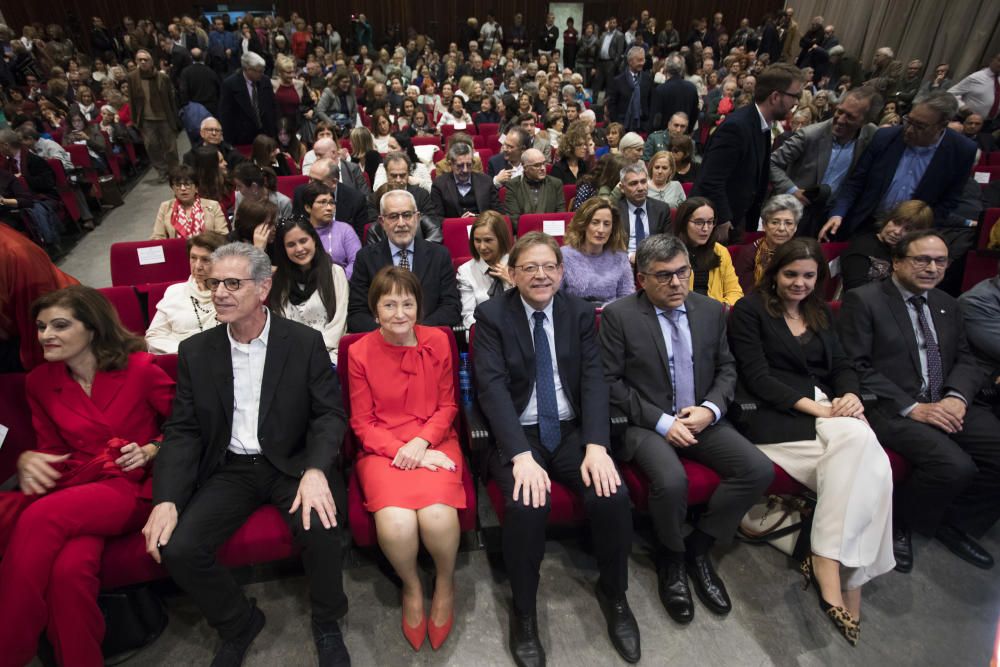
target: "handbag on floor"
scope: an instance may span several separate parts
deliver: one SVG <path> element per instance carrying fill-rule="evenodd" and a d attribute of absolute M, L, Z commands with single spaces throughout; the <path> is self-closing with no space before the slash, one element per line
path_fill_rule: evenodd
<path fill-rule="evenodd" d="M 789 497 L 769 494 L 764 501 L 753 506 L 741 520 L 737 533 L 743 541 L 761 544 L 768 544 L 789 556 L 804 558 L 808 551 L 813 505 L 808 499 L 795 496 Z"/>

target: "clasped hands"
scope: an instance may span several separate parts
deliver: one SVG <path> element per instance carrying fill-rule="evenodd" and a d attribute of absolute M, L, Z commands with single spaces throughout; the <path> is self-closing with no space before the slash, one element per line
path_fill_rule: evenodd
<path fill-rule="evenodd" d="M 53 465 L 67 460 L 71 454 L 54 455 L 38 451 L 24 451 L 17 460 L 18 486 L 25 495 L 44 495 L 56 485 L 61 474 Z M 125 473 L 144 467 L 155 457 L 157 448 L 152 444 L 141 446 L 133 442 L 122 447 L 115 462 Z"/>
<path fill-rule="evenodd" d="M 456 470 L 456 464 L 445 454 L 438 450 L 429 448 L 430 443 L 423 438 L 417 437 L 412 439 L 399 449 L 391 464 L 392 466 L 405 470 L 411 470 L 421 466 L 435 472 L 440 468 L 453 472 Z"/>
<path fill-rule="evenodd" d="M 679 410 L 665 436 L 666 440 L 675 447 L 684 448 L 697 444 L 696 436 L 715 421 L 715 413 L 708 408 L 701 406 L 690 406 Z"/>
<path fill-rule="evenodd" d="M 958 432 L 962 430 L 967 407 L 964 401 L 954 396 L 947 396 L 935 403 L 918 403 L 908 415 L 912 419 L 935 427 L 949 434 Z"/>

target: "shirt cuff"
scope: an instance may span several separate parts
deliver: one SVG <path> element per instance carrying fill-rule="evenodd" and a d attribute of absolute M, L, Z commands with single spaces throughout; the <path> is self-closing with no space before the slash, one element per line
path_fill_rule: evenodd
<path fill-rule="evenodd" d="M 655 425 L 655 429 L 658 434 L 664 437 L 672 426 L 676 418 L 674 416 L 663 413 Z"/>
<path fill-rule="evenodd" d="M 906 408 L 905 408 L 899 412 L 900 416 L 904 417 L 908 417 L 910 413 L 914 410 L 918 403 L 914 403 Z"/>
<path fill-rule="evenodd" d="M 705 400 L 701 405 L 701 407 L 705 407 L 712 411 L 714 415 L 714 419 L 711 425 L 715 425 L 721 418 L 722 414 L 720 409 L 713 402 Z"/>
<path fill-rule="evenodd" d="M 793 195 L 794 194 L 799 191 L 799 187 L 794 186 L 786 190 L 785 194 Z"/>
<path fill-rule="evenodd" d="M 945 397 L 953 397 L 958 399 L 962 401 L 967 407 L 968 401 L 961 393 L 954 390 L 946 392 Z"/>

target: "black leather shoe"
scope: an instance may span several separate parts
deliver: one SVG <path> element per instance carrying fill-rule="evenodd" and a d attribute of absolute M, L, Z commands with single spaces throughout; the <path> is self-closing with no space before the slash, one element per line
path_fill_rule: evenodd
<path fill-rule="evenodd" d="M 320 624 L 313 621 L 312 630 L 317 651 L 319 667 L 350 667 L 351 663 L 350 657 L 340 628 L 336 621 Z"/>
<path fill-rule="evenodd" d="M 893 550 L 896 563 L 895 570 L 901 573 L 909 573 L 913 567 L 913 551 L 910 531 L 902 527 L 893 527 Z"/>
<path fill-rule="evenodd" d="M 727 592 L 725 585 L 714 569 L 708 553 L 702 555 L 689 555 L 686 560 L 688 572 L 694 583 L 695 590 L 700 600 L 714 613 L 718 615 L 728 614 L 732 608 L 732 604 Z"/>
<path fill-rule="evenodd" d="M 510 634 L 509 638 L 510 648 L 515 664 L 519 667 L 544 667 L 546 663 L 544 650 L 539 638 L 536 615 L 522 616 L 512 613 L 510 619 Z"/>
<path fill-rule="evenodd" d="M 979 544 L 963 531 L 953 526 L 943 526 L 938 529 L 936 536 L 951 552 L 966 561 L 982 569 L 992 569 L 994 562 L 992 556 Z"/>
<path fill-rule="evenodd" d="M 677 622 L 683 624 L 689 623 L 693 620 L 694 608 L 688 581 L 686 565 L 683 561 L 672 561 L 663 558 L 657 566 L 658 590 L 661 602 L 670 616 Z"/>
<path fill-rule="evenodd" d="M 602 612 L 606 620 L 609 636 L 615 649 L 624 660 L 630 663 L 637 663 L 641 657 L 640 635 L 638 625 L 625 597 L 615 600 L 608 597 L 598 584 L 597 591 L 597 598 Z"/>
<path fill-rule="evenodd" d="M 210 667 L 240 667 L 250 646 L 265 624 L 265 616 L 256 605 L 256 601 L 252 598 L 249 603 L 253 606 L 251 618 L 247 625 L 238 636 L 230 640 L 226 640 L 215 655 Z"/>

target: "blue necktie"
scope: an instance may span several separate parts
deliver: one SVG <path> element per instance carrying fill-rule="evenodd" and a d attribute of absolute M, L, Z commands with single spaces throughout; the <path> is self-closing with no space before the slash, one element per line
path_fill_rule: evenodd
<path fill-rule="evenodd" d="M 695 387 L 693 362 L 691 349 L 681 331 L 681 321 L 682 311 L 675 309 L 663 313 L 670 324 L 671 340 L 673 363 L 673 373 L 674 399 L 676 411 L 695 405 Z"/>
<path fill-rule="evenodd" d="M 533 340 L 535 352 L 536 378 L 536 404 L 540 441 L 547 450 L 553 451 L 559 446 L 561 439 L 561 431 L 551 355 L 548 338 L 544 326 L 546 313 L 537 311 L 533 314 L 534 322 Z"/>
<path fill-rule="evenodd" d="M 646 238 L 646 230 L 643 221 L 643 216 L 644 212 L 642 208 L 635 208 L 635 238 L 636 246 L 638 246 L 640 242 Z"/>

